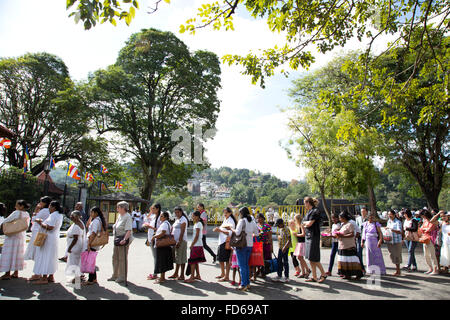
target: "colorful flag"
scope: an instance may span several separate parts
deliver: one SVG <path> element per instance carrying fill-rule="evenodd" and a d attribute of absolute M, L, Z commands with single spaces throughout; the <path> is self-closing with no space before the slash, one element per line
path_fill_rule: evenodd
<path fill-rule="evenodd" d="M 100 181 L 98 182 L 98 186 L 99 190 L 101 187 L 102 192 L 103 191 L 107 190 L 107 187 L 105 183 Z"/>
<path fill-rule="evenodd" d="M 108 173 L 108 172 L 107 168 L 103 165 L 101 163 L 101 168 L 100 172 L 103 174 L 104 173 Z"/>
<path fill-rule="evenodd" d="M 94 176 L 90 173 L 86 172 L 85 177 L 86 180 L 92 182 L 93 182 L 94 178 Z"/>
<path fill-rule="evenodd" d="M 28 162 L 30 158 L 28 148 L 26 144 L 25 153 L 24 160 L 23 173 L 25 174 L 28 170 Z"/>
<path fill-rule="evenodd" d="M 76 167 L 69 163 L 68 168 L 67 176 L 68 176 L 74 179 L 79 180 L 81 179 L 80 174 L 79 176 L 78 169 Z"/>
<path fill-rule="evenodd" d="M 11 140 L 7 139 L 8 138 L 4 138 L 0 140 L 0 146 L 2 146 L 7 149 L 9 149 L 11 146 Z"/>
<path fill-rule="evenodd" d="M 120 181 L 115 181 L 115 189 L 123 189 L 123 184 L 120 183 Z"/>
<path fill-rule="evenodd" d="M 54 168 L 56 163 L 55 162 L 53 157 L 51 155 L 50 160 L 50 165 L 49 166 L 51 171 L 53 168 Z"/>

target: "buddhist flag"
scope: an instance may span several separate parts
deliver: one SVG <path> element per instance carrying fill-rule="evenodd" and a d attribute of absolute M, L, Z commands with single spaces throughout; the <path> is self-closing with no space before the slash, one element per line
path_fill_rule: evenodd
<path fill-rule="evenodd" d="M 68 168 L 67 176 L 68 176 L 74 179 L 79 180 L 81 179 L 80 174 L 79 176 L 78 169 L 76 167 L 69 163 Z"/>
<path fill-rule="evenodd" d="M 86 172 L 85 177 L 86 180 L 92 182 L 93 182 L 94 178 L 94 176 L 90 173 Z"/>
<path fill-rule="evenodd" d="M 51 171 L 53 168 L 54 168 L 56 163 L 55 162 L 53 157 L 51 155 L 50 160 L 50 165 L 49 166 Z"/>
<path fill-rule="evenodd" d="M 0 146 L 2 146 L 7 149 L 9 149 L 11 146 L 11 140 L 7 139 L 8 138 L 4 138 L 0 140 Z"/>
<path fill-rule="evenodd" d="M 123 184 L 120 183 L 120 181 L 116 181 L 115 184 L 115 189 L 123 189 Z"/>
<path fill-rule="evenodd" d="M 23 173 L 25 174 L 28 170 L 28 162 L 30 158 L 28 148 L 26 144 L 24 159 Z"/>
<path fill-rule="evenodd" d="M 105 183 L 104 182 L 100 182 L 99 180 L 98 184 L 99 190 L 101 187 L 102 192 L 103 191 L 107 190 L 107 187 Z"/>
<path fill-rule="evenodd" d="M 103 165 L 101 165 L 101 170 L 99 171 L 103 174 L 104 173 L 108 173 L 108 172 L 107 168 Z"/>

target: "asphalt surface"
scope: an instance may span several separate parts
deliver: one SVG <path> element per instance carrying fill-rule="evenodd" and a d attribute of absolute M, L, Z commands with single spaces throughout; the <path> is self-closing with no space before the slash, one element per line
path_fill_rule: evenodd
<path fill-rule="evenodd" d="M 60 261 L 55 277 L 56 283 L 45 285 L 36 285 L 28 283 L 26 279 L 31 277 L 34 262 L 28 260 L 25 269 L 19 273 L 19 279 L 6 280 L 0 281 L 0 300 L 123 300 L 184 300 L 188 299 L 201 300 L 205 299 L 224 300 L 297 300 L 301 299 L 312 300 L 332 300 L 336 299 L 353 300 L 411 300 L 450 299 L 450 274 L 430 276 L 422 273 L 427 270 L 421 247 L 416 248 L 416 255 L 419 271 L 411 273 L 403 272 L 401 277 L 392 276 L 395 270 L 386 247 L 382 248 L 388 275 L 375 280 L 366 277 L 359 281 L 353 280 L 341 280 L 337 275 L 337 261 L 334 267 L 332 276 L 327 278 L 324 283 L 308 283 L 293 276 L 295 271 L 290 260 L 290 281 L 286 283 L 272 282 L 270 278 L 276 276 L 274 272 L 265 280 L 258 278 L 257 283 L 252 283 L 250 292 L 241 292 L 229 283 L 219 282 L 214 277 L 220 274 L 220 265 L 212 263 L 212 257 L 205 251 L 207 262 L 200 265 L 200 273 L 203 280 L 188 284 L 180 281 L 168 280 L 162 284 L 157 284 L 145 278 L 153 269 L 153 260 L 149 247 L 145 246 L 146 233 L 137 233 L 129 251 L 128 286 L 106 281 L 112 275 L 112 237 L 110 237 L 110 243 L 99 252 L 97 260 L 98 285 L 76 287 L 68 282 L 64 272 L 66 264 Z M 213 227 L 209 227 L 207 243 L 213 250 L 217 252 L 217 234 L 211 231 Z M 327 271 L 330 252 L 330 248 L 321 248 L 321 259 L 323 266 Z M 63 257 L 66 246 L 66 238 L 60 238 L 58 257 Z M 403 266 L 407 258 L 407 249 L 403 247 Z M 190 243 L 192 235 L 189 229 L 188 237 Z M 278 250 L 275 240 L 275 253 Z M 172 275 L 170 270 L 165 277 Z"/>

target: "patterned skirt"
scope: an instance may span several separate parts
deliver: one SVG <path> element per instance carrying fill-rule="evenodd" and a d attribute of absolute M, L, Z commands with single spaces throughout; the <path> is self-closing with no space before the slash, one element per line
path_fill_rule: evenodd
<path fill-rule="evenodd" d="M 233 252 L 231 260 L 231 268 L 238 269 L 239 267 L 238 265 L 236 252 L 234 249 Z"/>
<path fill-rule="evenodd" d="M 188 260 L 188 264 L 195 264 L 199 263 L 206 262 L 206 260 L 204 254 L 203 246 L 193 246 L 191 250 L 189 259 Z"/>
<path fill-rule="evenodd" d="M 356 247 L 352 248 L 346 249 L 338 249 L 338 274 L 347 277 L 355 276 L 358 277 L 362 277 L 363 273 L 359 258 L 358 259 Z"/>

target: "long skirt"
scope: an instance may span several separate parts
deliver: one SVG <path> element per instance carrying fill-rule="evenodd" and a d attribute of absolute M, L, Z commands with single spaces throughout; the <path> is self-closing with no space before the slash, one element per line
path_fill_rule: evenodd
<path fill-rule="evenodd" d="M 189 259 L 188 260 L 188 264 L 195 264 L 203 262 L 206 262 L 206 260 L 204 255 L 204 251 L 202 246 L 194 246 L 191 250 Z"/>
<path fill-rule="evenodd" d="M 368 273 L 373 273 L 382 275 L 386 275 L 386 269 L 383 257 L 381 248 L 378 248 L 378 237 L 367 237 L 365 243 L 366 259 L 367 269 Z"/>
<path fill-rule="evenodd" d="M 264 260 L 271 260 L 272 258 L 271 246 L 270 243 L 264 243 L 263 246 L 263 252 Z"/>
<path fill-rule="evenodd" d="M 444 267 L 450 267 L 450 244 L 445 242 L 442 245 L 441 250 L 440 261 L 440 265 Z"/>
<path fill-rule="evenodd" d="M 0 260 L 0 272 L 18 271 L 23 270 L 25 266 L 24 258 L 25 246 L 25 231 L 9 236 L 5 236 L 5 239 Z"/>
<path fill-rule="evenodd" d="M 166 246 L 168 247 L 156 248 L 156 261 L 155 274 L 157 274 L 164 273 L 173 269 L 173 262 L 174 264 L 173 257 L 172 249 L 170 246 Z"/>
<path fill-rule="evenodd" d="M 29 242 L 26 250 L 24 255 L 24 259 L 27 260 L 34 260 L 35 258 L 36 251 L 38 247 L 34 246 L 34 241 L 36 237 L 39 232 L 39 230 L 35 230 L 37 231 L 32 231 L 32 233 L 31 238 Z"/>
<path fill-rule="evenodd" d="M 357 253 L 356 247 L 352 248 L 346 249 L 338 249 L 338 274 L 347 277 L 355 276 L 358 277 L 363 277 L 362 267 L 359 259 Z"/>

